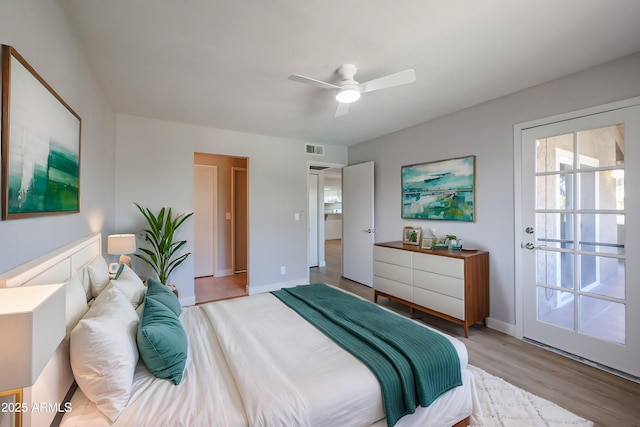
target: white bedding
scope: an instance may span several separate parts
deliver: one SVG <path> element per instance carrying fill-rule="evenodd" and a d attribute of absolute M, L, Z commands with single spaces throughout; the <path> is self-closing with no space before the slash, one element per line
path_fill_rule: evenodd
<path fill-rule="evenodd" d="M 130 401 L 126 409 L 113 425 L 125 426 L 353 426 L 386 425 L 379 385 L 374 375 L 360 361 L 337 345 L 269 293 L 212 303 L 184 309 L 181 318 L 189 339 L 189 358 L 182 383 L 177 386 L 168 381 L 155 378 L 140 361 L 136 369 Z M 465 346 L 457 339 L 449 337 L 459 354 L 463 376 L 463 385 L 445 394 L 427 408 L 419 408 L 415 414 L 402 418 L 396 426 L 450 426 L 479 410 L 472 376 L 466 369 L 468 358 Z M 73 410 L 64 415 L 62 427 L 112 425 L 78 389 L 71 401 Z"/>

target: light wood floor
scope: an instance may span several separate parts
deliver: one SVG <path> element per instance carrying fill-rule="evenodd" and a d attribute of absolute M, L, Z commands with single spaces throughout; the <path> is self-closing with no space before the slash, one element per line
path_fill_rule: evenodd
<path fill-rule="evenodd" d="M 247 281 L 247 272 L 239 273 L 230 276 L 216 277 L 211 276 L 195 278 L 195 290 L 196 304 L 225 299 L 233 298 L 247 295 L 246 289 Z"/>
<path fill-rule="evenodd" d="M 522 341 L 508 335 L 477 325 L 472 326 L 469 331 L 469 338 L 464 338 L 463 327 L 417 311 L 415 317 L 434 327 L 461 339 L 468 348 L 470 363 L 521 388 L 553 402 L 578 415 L 594 422 L 596 426 L 608 426 L 640 427 L 640 384 L 619 377 L 590 366 Z M 373 302 L 373 289 L 341 277 L 341 240 L 328 240 L 325 245 L 326 267 L 310 269 L 310 283 L 323 282 L 346 289 Z M 228 283 L 212 290 L 204 279 L 196 279 L 196 302 L 234 297 L 243 294 L 247 279 L 234 275 L 216 280 Z M 381 297 L 378 302 L 404 315 L 409 315 L 408 308 Z M 236 280 L 235 287 L 227 282 Z"/>
<path fill-rule="evenodd" d="M 574 360 L 519 340 L 511 336 L 477 325 L 471 326 L 468 339 L 464 338 L 464 332 L 462 327 L 416 311 L 415 317 L 434 327 L 460 338 L 467 346 L 470 363 L 521 388 L 553 402 L 570 411 L 594 422 L 596 426 L 640 426 L 640 384 L 622 378 Z M 311 269 L 310 283 L 323 282 L 344 288 L 373 301 L 373 289 L 341 277 L 341 240 L 328 240 L 325 245 L 326 267 Z M 408 308 L 380 297 L 379 303 L 408 316 Z"/>

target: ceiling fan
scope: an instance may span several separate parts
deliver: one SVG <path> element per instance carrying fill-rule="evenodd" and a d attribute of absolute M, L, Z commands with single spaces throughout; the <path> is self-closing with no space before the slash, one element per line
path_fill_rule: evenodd
<path fill-rule="evenodd" d="M 337 91 L 336 98 L 338 104 L 335 116 L 337 117 L 348 113 L 349 104 L 358 100 L 362 93 L 383 89 L 415 82 L 416 78 L 414 69 L 409 69 L 361 83 L 354 80 L 354 77 L 357 71 L 357 67 L 352 64 L 342 64 L 337 71 L 343 79 L 337 84 L 333 84 L 297 74 L 289 76 L 290 80 L 313 85 L 321 88 L 335 90 Z"/>

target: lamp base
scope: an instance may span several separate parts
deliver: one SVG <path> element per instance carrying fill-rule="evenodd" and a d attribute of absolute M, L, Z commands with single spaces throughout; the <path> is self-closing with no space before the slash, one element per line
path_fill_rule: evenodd
<path fill-rule="evenodd" d="M 125 254 L 122 254 L 119 259 L 119 263 L 121 264 L 125 264 L 129 267 L 131 267 L 131 257 Z"/>
<path fill-rule="evenodd" d="M 115 275 L 117 272 L 119 267 L 119 263 L 110 263 L 108 266 L 108 271 L 110 275 Z"/>
<path fill-rule="evenodd" d="M 9 412 L 13 413 L 14 418 L 12 423 L 16 427 L 22 427 L 22 412 L 24 412 L 23 393 L 23 389 L 18 389 L 4 391 L 0 391 L 0 398 L 14 396 L 13 402 L 5 402 L 10 403 L 9 408 L 14 408 L 17 409 Z"/>

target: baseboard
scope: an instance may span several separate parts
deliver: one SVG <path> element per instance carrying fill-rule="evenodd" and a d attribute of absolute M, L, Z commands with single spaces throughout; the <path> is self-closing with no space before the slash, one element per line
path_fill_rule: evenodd
<path fill-rule="evenodd" d="M 512 336 L 515 336 L 515 325 L 510 324 L 490 317 L 486 319 L 487 327 Z"/>
<path fill-rule="evenodd" d="M 249 295 L 254 295 L 256 294 L 269 292 L 277 290 L 284 288 L 297 286 L 301 285 L 308 284 L 308 279 L 299 279 L 285 282 L 281 282 L 269 284 L 258 286 L 249 286 Z"/>
<path fill-rule="evenodd" d="M 231 275 L 235 274 L 233 270 L 234 269 L 228 269 L 224 270 L 220 270 L 215 272 L 214 276 L 217 277 L 231 276 Z"/>

